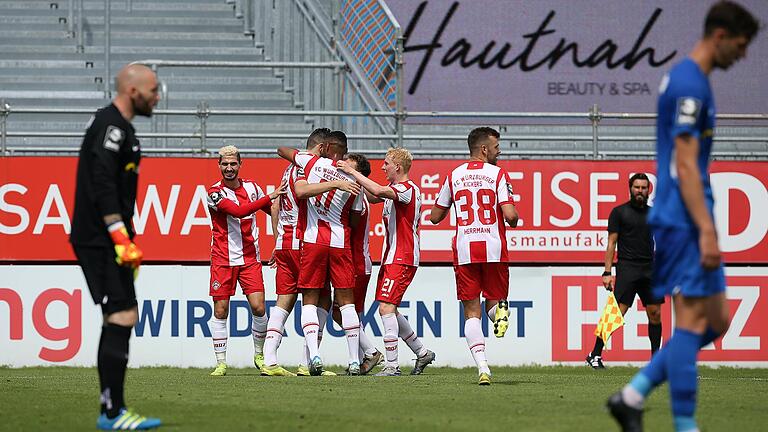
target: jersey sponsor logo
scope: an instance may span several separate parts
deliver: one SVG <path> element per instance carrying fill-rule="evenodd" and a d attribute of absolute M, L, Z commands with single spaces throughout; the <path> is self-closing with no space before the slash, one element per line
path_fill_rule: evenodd
<path fill-rule="evenodd" d="M 251 201 L 255 201 L 257 200 L 257 196 L 256 193 L 252 193 L 250 196 Z"/>
<path fill-rule="evenodd" d="M 216 205 L 223 199 L 223 195 L 219 192 L 212 192 L 209 196 L 212 202 Z"/>
<path fill-rule="evenodd" d="M 701 108 L 701 101 L 690 97 L 678 98 L 677 109 L 677 119 L 676 123 L 680 125 L 686 125 L 695 124 Z"/>
<path fill-rule="evenodd" d="M 115 126 L 109 126 L 106 131 L 103 146 L 107 149 L 114 152 L 118 152 L 120 148 L 120 145 L 125 137 L 125 133 L 119 128 Z"/>

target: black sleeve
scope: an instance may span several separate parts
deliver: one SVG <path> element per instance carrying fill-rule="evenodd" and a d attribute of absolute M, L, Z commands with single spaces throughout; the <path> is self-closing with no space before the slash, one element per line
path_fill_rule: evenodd
<path fill-rule="evenodd" d="M 620 232 L 621 222 L 621 215 L 620 206 L 616 206 L 618 207 L 613 208 L 611 212 L 608 220 L 608 224 L 607 231 L 610 233 L 616 233 Z"/>
<path fill-rule="evenodd" d="M 120 153 L 126 138 L 126 131 L 108 121 L 102 121 L 92 126 L 97 128 L 94 132 L 90 150 L 93 158 L 93 168 L 92 172 L 96 207 L 102 216 L 113 214 L 121 214 L 120 197 L 118 196 L 119 186 Z"/>

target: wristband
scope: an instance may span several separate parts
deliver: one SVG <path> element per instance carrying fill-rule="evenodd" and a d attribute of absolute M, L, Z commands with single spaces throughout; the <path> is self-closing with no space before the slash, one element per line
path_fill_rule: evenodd
<path fill-rule="evenodd" d="M 613 276 L 612 275 L 611 271 L 604 271 L 602 274 L 603 277 L 609 276 Z"/>

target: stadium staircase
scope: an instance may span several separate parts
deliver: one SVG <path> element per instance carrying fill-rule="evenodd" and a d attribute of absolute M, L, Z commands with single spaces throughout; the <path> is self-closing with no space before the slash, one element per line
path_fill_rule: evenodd
<path fill-rule="evenodd" d="M 77 52 L 77 41 L 67 32 L 68 0 L 0 0 L 0 97 L 13 107 L 36 108 L 97 108 L 109 102 L 104 85 L 114 86 L 112 80 L 105 78 L 104 49 L 104 0 L 84 0 L 84 52 Z M 131 11 L 126 10 L 126 1 L 112 0 L 111 5 L 111 75 L 128 62 L 149 59 L 208 61 L 263 61 L 263 51 L 251 35 L 245 35 L 242 18 L 235 18 L 235 6 L 223 0 L 133 0 Z M 282 77 L 272 69 L 255 69 L 159 68 L 159 77 L 167 88 L 159 108 L 196 110 L 199 102 L 206 101 L 212 109 L 293 109 L 299 103 L 290 92 L 285 90 Z M 219 116 L 207 118 L 207 133 L 288 132 L 311 129 L 302 116 L 268 117 L 246 117 Z M 81 134 L 89 116 L 81 114 L 25 114 L 12 112 L 8 121 L 8 131 L 69 132 Z M 151 121 L 137 118 L 136 125 L 140 133 L 161 129 L 167 120 L 169 132 L 192 135 L 201 128 L 197 116 L 164 116 Z M 8 145 L 70 147 L 79 145 L 80 138 L 8 137 Z M 159 140 L 154 145 L 194 147 L 198 141 L 192 138 Z M 238 141 L 211 140 L 208 148 Z M 264 142 L 250 142 L 258 146 Z"/>

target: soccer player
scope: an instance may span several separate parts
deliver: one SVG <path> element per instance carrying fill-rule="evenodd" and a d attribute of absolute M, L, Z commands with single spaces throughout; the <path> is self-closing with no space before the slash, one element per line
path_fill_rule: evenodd
<path fill-rule="evenodd" d="M 359 353 L 360 367 L 360 374 L 364 376 L 383 360 L 383 354 L 376 348 L 365 332 L 362 318 L 365 309 L 364 305 L 372 269 L 372 261 L 370 256 L 369 243 L 370 221 L 370 207 L 367 197 L 363 194 L 363 209 L 360 222 L 351 230 L 351 242 L 355 272 L 355 286 L 353 292 L 356 311 L 360 320 L 360 349 Z M 369 161 L 364 155 L 357 153 L 349 153 L 343 158 L 346 163 L 366 177 L 370 175 L 371 169 Z M 333 320 L 341 326 L 341 316 L 338 304 L 334 304 L 333 313 Z"/>
<path fill-rule="evenodd" d="M 454 267 L 458 299 L 463 303 L 465 320 L 464 330 L 467 343 L 478 368 L 480 385 L 491 385 L 491 375 L 485 352 L 485 344 L 481 323 L 481 311 L 480 294 L 485 298 L 485 312 L 494 324 L 494 334 L 498 337 L 503 337 L 508 327 L 508 258 L 505 221 L 512 227 L 517 226 L 518 216 L 512 197 L 512 190 L 507 173 L 496 165 L 501 151 L 499 147 L 499 133 L 490 127 L 480 127 L 472 130 L 468 137 L 470 160 L 453 170 L 446 178 L 430 215 L 430 221 L 435 225 L 445 218 L 452 204 L 456 218 L 456 235 L 453 241 Z"/>
<path fill-rule="evenodd" d="M 97 359 L 101 396 L 101 412 L 97 420 L 97 428 L 103 430 L 126 429 L 145 430 L 161 426 L 160 419 L 143 417 L 128 410 L 124 398 L 124 383 L 129 354 L 129 338 L 138 318 L 137 302 L 134 283 L 143 254 L 133 241 L 135 234 L 131 223 L 134 212 L 140 159 L 140 146 L 131 122 L 136 115 L 150 117 L 159 99 L 157 77 L 147 66 L 129 65 L 120 70 L 115 79 L 117 94 L 111 104 L 96 112 L 86 131 L 79 154 L 76 181 L 75 202 L 70 240 L 94 302 L 102 307 L 103 319 Z"/>
<path fill-rule="evenodd" d="M 716 67 L 725 70 L 745 55 L 749 44 L 758 31 L 759 23 L 746 9 L 736 3 L 724 1 L 711 6 L 706 17 L 703 35 L 688 56 L 672 68 L 662 80 L 659 91 L 657 126 L 657 183 L 655 203 L 648 217 L 656 243 L 656 254 L 653 273 L 653 290 L 656 297 L 672 295 L 675 316 L 675 329 L 669 341 L 623 389 L 610 397 L 607 403 L 609 410 L 624 431 L 641 431 L 643 406 L 650 392 L 664 381 L 668 381 L 674 426 L 677 431 L 699 431 L 694 417 L 697 391 L 696 359 L 699 350 L 727 331 L 730 319 L 725 289 L 725 279 L 713 216 L 714 202 L 708 172 L 713 140 L 715 108 L 708 76 Z"/>
<path fill-rule="evenodd" d="M 649 209 L 648 200 L 650 181 L 645 173 L 636 173 L 629 179 L 630 201 L 616 207 L 611 211 L 608 222 L 608 242 L 605 257 L 605 270 L 602 276 L 602 281 L 606 290 L 613 291 L 622 315 L 630 308 L 637 294 L 645 307 L 649 322 L 648 329 L 652 356 L 660 347 L 662 330 L 660 305 L 664 302 L 664 298 L 655 298 L 651 292 L 651 278 L 653 254 L 653 239 L 646 218 Z M 586 364 L 594 369 L 604 369 L 602 358 L 603 340 L 597 335 L 594 348 L 586 358 Z M 615 281 L 610 272 L 618 242 L 618 258 Z"/>
<path fill-rule="evenodd" d="M 362 207 L 361 193 L 356 196 L 344 191 L 333 190 L 307 200 L 306 220 L 300 220 L 302 234 L 301 265 L 298 285 L 302 295 L 302 325 L 310 357 L 309 369 L 312 376 L 322 375 L 323 365 L 318 349 L 318 334 L 320 327 L 317 307 L 321 299 L 321 291 L 329 278 L 333 286 L 335 301 L 339 304 L 349 352 L 348 371 L 349 375 L 359 375 L 359 342 L 360 322 L 354 306 L 353 290 L 355 283 L 350 239 L 352 226 L 357 224 Z M 301 168 L 300 178 L 294 185 L 298 194 L 302 194 L 306 186 L 326 181 L 341 180 L 352 181 L 352 177 L 338 170 L 335 163 L 347 152 L 346 135 L 337 131 L 330 135 L 327 142 L 327 153 L 330 158 L 318 158 L 291 148 L 279 147 L 278 154 Z"/>
<path fill-rule="evenodd" d="M 218 165 L 223 179 L 208 188 L 207 203 L 211 213 L 212 229 L 210 278 L 210 291 L 214 304 L 214 316 L 210 324 L 217 365 L 211 376 L 225 376 L 227 371 L 226 356 L 228 336 L 227 326 L 230 298 L 235 292 L 238 281 L 252 309 L 252 334 L 254 345 L 254 364 L 260 370 L 264 367 L 263 348 L 267 324 L 265 310 L 264 287 L 258 240 L 258 231 L 254 211 L 261 210 L 269 214 L 272 200 L 285 193 L 286 183 L 267 196 L 255 182 L 238 177 L 242 163 L 239 151 L 234 145 L 220 148 Z"/>
<path fill-rule="evenodd" d="M 270 312 L 264 349 L 265 367 L 260 371 L 263 376 L 287 376 L 296 375 L 278 365 L 277 350 L 281 342 L 285 324 L 296 302 L 299 293 L 297 284 L 299 275 L 301 239 L 297 225 L 299 218 L 299 208 L 306 205 L 306 199 L 334 189 L 339 189 L 357 195 L 361 189 L 357 183 L 341 180 L 306 185 L 300 197 L 295 190 L 295 184 L 298 179 L 299 168 L 291 163 L 283 173 L 282 182 L 288 185 L 287 193 L 281 196 L 280 200 L 275 200 L 272 205 L 272 218 L 273 230 L 276 234 L 275 250 L 270 261 L 276 269 L 276 288 L 277 302 Z M 325 127 L 313 131 L 307 139 L 307 153 L 320 157 L 323 146 L 331 131 Z"/>
<path fill-rule="evenodd" d="M 403 148 L 391 148 L 387 152 L 382 168 L 390 185 L 381 186 L 354 169 L 351 164 L 340 162 L 338 168 L 354 177 L 370 194 L 371 203 L 384 202 L 382 217 L 385 228 L 385 241 L 382 256 L 382 263 L 378 276 L 376 301 L 379 300 L 379 311 L 384 327 L 384 340 L 386 357 L 384 369 L 377 376 L 401 376 L 398 359 L 398 336 L 403 339 L 417 356 L 416 363 L 410 375 L 421 374 L 426 366 L 434 361 L 435 353 L 427 349 L 418 338 L 406 319 L 397 309 L 418 268 L 420 251 L 419 228 L 421 213 L 421 192 L 417 185 L 410 180 L 408 175 L 412 162 L 412 157 L 409 151 Z"/>

